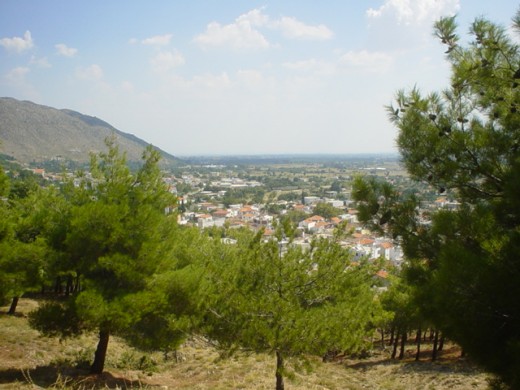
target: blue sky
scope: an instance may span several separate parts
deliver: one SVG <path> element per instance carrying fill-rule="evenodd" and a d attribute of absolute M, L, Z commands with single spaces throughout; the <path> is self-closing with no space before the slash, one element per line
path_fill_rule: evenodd
<path fill-rule="evenodd" d="M 384 105 L 389 104 L 397 90 L 417 86 L 424 91 L 439 90 L 448 84 L 449 69 L 443 57 L 443 48 L 432 35 L 432 22 L 441 16 L 457 14 L 461 33 L 465 33 L 474 17 L 484 16 L 507 27 L 520 4 L 511 0 L 333 0 L 321 2 L 308 0 L 262 1 L 156 1 L 0 0 L 0 96 L 7 96 L 59 108 L 68 108 L 106 120 L 121 131 L 133 134 L 175 155 L 314 153 L 380 153 L 395 152 L 396 129 L 388 122 Z"/>

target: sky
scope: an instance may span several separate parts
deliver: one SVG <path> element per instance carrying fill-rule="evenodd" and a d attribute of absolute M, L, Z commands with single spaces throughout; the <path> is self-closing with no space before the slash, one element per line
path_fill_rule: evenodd
<path fill-rule="evenodd" d="M 444 47 L 433 37 L 432 24 L 441 16 L 457 15 L 461 35 L 466 36 L 471 21 L 481 16 L 510 28 L 512 18 L 520 4 L 512 0 L 273 0 L 258 1 L 240 0 L 141 1 L 137 0 L 0 0 L 0 96 L 26 100 L 57 108 L 66 108 L 103 119 L 121 131 L 132 134 L 176 156 L 213 155 L 397 153 L 395 142 L 397 130 L 388 120 L 385 108 L 400 89 L 418 88 L 426 92 L 442 90 L 449 82 L 450 69 L 444 58 Z"/>

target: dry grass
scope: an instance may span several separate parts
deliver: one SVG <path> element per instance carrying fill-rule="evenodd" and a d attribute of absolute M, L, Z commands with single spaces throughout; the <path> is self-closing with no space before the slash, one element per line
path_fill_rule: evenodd
<path fill-rule="evenodd" d="M 0 308 L 0 389 L 63 388 L 95 389 L 100 388 L 150 388 L 154 387 L 176 389 L 274 389 L 274 357 L 263 354 L 241 354 L 225 359 L 201 341 L 191 340 L 180 349 L 177 360 L 171 358 L 165 361 L 161 353 L 146 355 L 130 348 L 116 338 L 112 338 L 109 347 L 105 373 L 100 377 L 88 375 L 87 364 L 91 358 L 97 341 L 95 335 L 85 335 L 69 341 L 43 337 L 27 326 L 26 314 L 38 304 L 31 299 L 21 299 L 18 316 L 8 316 L 4 314 L 7 308 Z M 420 362 L 413 362 L 413 346 L 411 346 L 406 358 L 402 361 L 389 360 L 388 351 L 379 351 L 369 358 L 361 360 L 347 360 L 325 363 L 315 357 L 311 359 L 311 369 L 289 367 L 289 377 L 286 381 L 286 389 L 342 389 L 351 390 L 372 389 L 405 390 L 427 389 L 483 390 L 488 388 L 487 376 L 465 361 L 458 358 L 459 351 L 455 348 L 445 350 L 437 363 L 428 362 L 426 354 Z"/>

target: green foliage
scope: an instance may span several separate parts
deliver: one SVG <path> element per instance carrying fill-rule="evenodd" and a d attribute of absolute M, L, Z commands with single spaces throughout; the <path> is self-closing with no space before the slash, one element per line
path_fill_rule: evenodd
<path fill-rule="evenodd" d="M 149 356 L 135 351 L 125 351 L 116 363 L 115 366 L 120 369 L 135 369 L 143 371 L 148 373 L 157 371 L 157 362 Z"/>
<path fill-rule="evenodd" d="M 390 325 L 401 332 L 410 331 L 418 329 L 421 329 L 422 321 L 418 305 L 414 301 L 412 287 L 399 278 L 393 278 L 392 283 L 388 290 L 382 293 L 380 299 L 382 307 L 388 314 L 382 318 L 388 321 L 391 316 Z"/>
<path fill-rule="evenodd" d="M 278 195 L 277 199 L 281 201 L 283 200 L 288 201 L 299 201 L 301 198 L 301 194 L 297 192 L 286 192 Z"/>
<path fill-rule="evenodd" d="M 58 336 L 69 337 L 77 335 L 86 330 L 89 329 L 79 318 L 76 311 L 75 302 L 71 301 L 66 302 L 47 302 L 40 305 L 38 309 L 29 314 L 29 322 L 31 327 L 39 331 L 48 336 Z"/>
<path fill-rule="evenodd" d="M 265 195 L 265 189 L 261 187 L 249 187 L 245 188 L 235 188 L 227 190 L 222 200 L 222 201 L 227 208 L 232 204 L 239 204 L 244 202 L 251 204 L 262 203 Z"/>
<path fill-rule="evenodd" d="M 24 243 L 14 240 L 10 241 L 5 241 L 0 244 L 0 269 L 2 272 L 2 290 L 11 297 L 20 297 L 25 292 L 39 289 L 44 275 L 44 261 L 47 248 L 41 240 L 29 243 Z"/>
<path fill-rule="evenodd" d="M 415 303 L 423 316 L 431 321 L 449 337 L 458 342 L 483 367 L 496 374 L 511 388 L 520 387 L 520 305 L 516 298 L 520 292 L 520 263 L 517 258 L 520 247 L 520 210 L 518 196 L 520 173 L 520 86 L 520 53 L 518 44 L 509 37 L 503 28 L 481 18 L 476 19 L 469 30 L 473 40 L 463 47 L 460 43 L 455 18 L 444 18 L 435 24 L 435 34 L 447 48 L 446 55 L 452 67 L 451 86 L 441 93 L 422 94 L 417 88 L 397 93 L 395 103 L 387 108 L 391 121 L 399 128 L 398 145 L 406 168 L 414 179 L 430 184 L 441 194 L 449 191 L 461 204 L 457 211 L 440 210 L 429 215 L 430 223 L 424 223 L 417 199 L 412 196 L 403 197 L 378 182 L 356 179 L 354 195 L 360 203 L 360 218 L 372 226 L 381 225 L 380 231 L 388 231 L 401 240 L 410 264 L 405 273 Z M 516 30 L 520 25 L 520 10 L 514 20 Z"/>
<path fill-rule="evenodd" d="M 203 267 L 200 263 L 205 256 L 207 237 L 201 235 L 199 231 L 193 228 L 177 231 L 177 239 L 171 253 L 171 257 L 174 263 L 170 261 L 164 262 L 148 283 L 149 289 L 133 301 L 133 310 L 140 313 L 139 319 L 133 323 L 132 327 L 125 330 L 124 334 L 126 339 L 131 341 L 133 345 L 145 350 L 161 350 L 165 352 L 176 350 L 190 332 L 199 325 L 202 318 L 200 297 L 197 293 L 203 276 Z"/>
<path fill-rule="evenodd" d="M 19 192 L 9 194 L 10 199 L 4 199 L 0 201 L 0 213 L 1 217 L 0 226 L 0 299 L 20 297 L 26 292 L 39 290 L 45 281 L 53 254 L 47 243 L 44 233 L 50 231 L 52 209 L 58 206 L 53 203 L 55 192 L 52 188 L 41 188 L 36 185 L 24 187 L 27 191 L 21 197 Z M 17 187 L 11 187 L 12 191 Z"/>
<path fill-rule="evenodd" d="M 0 199 L 2 199 L 8 196 L 10 188 L 10 182 L 9 178 L 4 171 L 2 167 L 0 167 Z"/>
<path fill-rule="evenodd" d="M 341 210 L 333 206 L 330 203 L 320 202 L 315 205 L 313 212 L 316 216 L 317 215 L 321 216 L 326 219 L 330 219 L 334 217 L 336 217 L 340 214 Z"/>
<path fill-rule="evenodd" d="M 331 191 L 335 191 L 339 193 L 342 189 L 342 184 L 339 180 L 336 180 L 331 184 L 330 189 Z"/>
<path fill-rule="evenodd" d="M 176 270 L 187 266 L 191 259 L 181 259 L 182 254 L 177 248 L 178 260 L 175 251 L 177 229 L 175 215 L 165 215 L 165 208 L 176 203 L 173 195 L 168 192 L 158 167 L 159 153 L 150 147 L 143 152 L 143 165 L 133 174 L 126 164 L 125 155 L 120 153 L 113 139 L 107 139 L 107 152 L 91 156 L 91 179 L 80 172 L 77 176 L 78 187 L 70 183 L 65 184 L 63 202 L 59 201 L 48 217 L 43 211 L 34 213 L 38 234 L 42 231 L 55 253 L 50 269 L 55 276 L 73 273 L 81 283 L 82 288 L 62 303 L 44 306 L 34 313 L 32 323 L 37 329 L 49 334 L 61 333 L 67 335 L 87 329 L 98 329 L 106 334 L 119 334 L 142 348 L 151 349 L 159 346 L 159 340 L 167 347 L 180 341 L 179 329 L 185 330 L 186 326 L 172 326 L 170 322 L 182 322 L 175 317 L 179 312 L 171 309 L 169 304 L 177 299 L 189 302 L 186 284 L 180 284 L 181 278 L 172 276 Z M 171 276 L 168 283 L 158 281 L 158 272 L 164 277 Z M 160 327 L 161 331 L 148 342 L 146 338 Z M 104 351 L 96 351 L 96 358 L 103 356 Z M 173 287 L 169 283 L 180 283 Z"/>
<path fill-rule="evenodd" d="M 304 220 L 309 217 L 309 216 L 310 215 L 303 211 L 299 210 L 290 210 L 284 215 L 283 219 L 287 219 L 291 221 L 293 223 L 297 225 L 300 222 Z"/>
<path fill-rule="evenodd" d="M 272 352 L 284 357 L 312 354 L 322 355 L 329 349 L 342 349 L 353 353 L 364 348 L 365 337 L 370 331 L 369 323 L 371 316 L 373 295 L 369 287 L 368 275 L 362 267 L 351 267 L 350 254 L 337 243 L 324 240 L 314 241 L 310 251 L 304 251 L 290 242 L 282 248 L 276 241 L 261 242 L 261 232 L 255 235 L 244 230 L 236 245 L 214 244 L 206 284 L 207 306 L 206 331 L 211 338 L 218 340 L 221 346 L 229 351 L 238 348 L 260 352 Z"/>
<path fill-rule="evenodd" d="M 9 194 L 9 199 L 22 199 L 28 197 L 32 193 L 38 190 L 38 186 L 43 185 L 43 180 L 41 176 L 35 175 L 32 171 L 24 169 L 10 173 L 12 177 L 11 182 Z"/>

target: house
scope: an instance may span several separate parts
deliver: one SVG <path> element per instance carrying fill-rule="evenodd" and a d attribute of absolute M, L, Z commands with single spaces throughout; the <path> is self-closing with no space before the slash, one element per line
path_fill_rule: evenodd
<path fill-rule="evenodd" d="M 325 221 L 317 221 L 314 226 L 314 227 L 309 229 L 313 231 L 313 232 L 320 233 L 325 233 L 326 231 L 326 230 L 330 229 L 332 225 L 329 223 Z"/>
<path fill-rule="evenodd" d="M 330 220 L 331 224 L 333 224 L 335 226 L 339 225 L 340 222 L 341 224 L 341 219 L 337 217 L 332 217 Z"/>
<path fill-rule="evenodd" d="M 32 169 L 32 172 L 36 175 L 43 177 L 45 177 L 45 169 L 41 168 L 35 168 L 37 169 Z"/>
<path fill-rule="evenodd" d="M 309 214 L 311 213 L 311 207 L 308 205 L 298 204 L 294 204 L 292 207 L 293 210 L 297 211 L 301 211 L 306 213 Z"/>
<path fill-rule="evenodd" d="M 249 213 L 244 213 L 240 215 L 241 219 L 245 222 L 253 222 L 255 217 L 255 214 L 251 212 L 247 212 Z"/>
<path fill-rule="evenodd" d="M 274 235 L 274 231 L 271 229 L 266 228 L 263 233 L 263 234 L 262 238 L 264 242 L 266 242 L 272 239 L 273 239 Z"/>
<path fill-rule="evenodd" d="M 199 204 L 200 209 L 205 211 L 210 212 L 217 209 L 218 208 L 215 204 L 208 202 L 204 202 Z"/>
<path fill-rule="evenodd" d="M 197 224 L 200 229 L 205 229 L 203 228 L 211 227 L 215 225 L 212 216 L 208 214 L 201 214 L 197 216 Z"/>
<path fill-rule="evenodd" d="M 325 220 L 322 216 L 314 215 L 300 222 L 298 226 L 305 229 L 312 230 L 315 226 L 317 222 L 325 222 Z"/>
<path fill-rule="evenodd" d="M 357 240 L 355 247 L 353 248 L 355 252 L 355 257 L 357 258 L 364 257 L 373 258 L 378 256 L 374 256 L 373 245 L 375 241 L 376 240 L 366 237 L 361 237 L 361 238 Z"/>
<path fill-rule="evenodd" d="M 272 215 L 266 214 L 261 214 L 254 219 L 255 221 L 256 222 L 262 225 L 271 225 L 274 219 Z"/>
<path fill-rule="evenodd" d="M 351 223 L 358 223 L 358 216 L 357 218 L 358 211 L 355 209 L 348 209 L 347 214 L 347 220 Z"/>
<path fill-rule="evenodd" d="M 389 275 L 387 271 L 382 269 L 383 270 L 380 270 L 375 274 L 373 279 L 381 286 L 383 290 L 388 288 L 390 284 Z"/>
<path fill-rule="evenodd" d="M 340 200 L 331 199 L 327 199 L 326 202 L 326 203 L 331 205 L 336 208 L 341 208 L 345 206 L 345 205 L 344 201 Z"/>
<path fill-rule="evenodd" d="M 229 219 L 229 227 L 232 228 L 237 228 L 246 227 L 246 223 L 244 221 L 237 219 Z"/>
<path fill-rule="evenodd" d="M 246 214 L 249 214 L 253 212 L 253 208 L 250 206 L 242 206 L 238 211 L 237 215 L 238 217 L 242 217 Z"/>
<path fill-rule="evenodd" d="M 227 211 L 229 210 L 221 209 L 216 209 L 212 214 L 213 218 L 215 219 L 219 219 L 228 217 L 229 212 Z"/>
<path fill-rule="evenodd" d="M 380 256 L 385 258 L 387 260 L 392 260 L 394 257 L 394 246 L 392 243 L 388 242 L 383 242 L 379 245 L 380 251 Z"/>
<path fill-rule="evenodd" d="M 320 198 L 316 196 L 307 196 L 303 198 L 304 202 L 302 202 L 306 205 L 309 205 L 318 203 L 320 200 Z"/>

